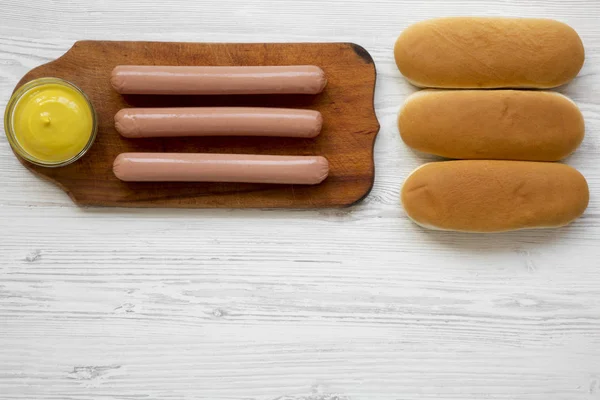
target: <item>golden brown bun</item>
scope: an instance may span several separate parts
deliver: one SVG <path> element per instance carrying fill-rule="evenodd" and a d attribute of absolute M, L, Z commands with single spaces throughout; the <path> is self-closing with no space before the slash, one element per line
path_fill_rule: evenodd
<path fill-rule="evenodd" d="M 581 215 L 588 205 L 589 192 L 586 180 L 578 171 L 564 164 L 516 161 L 463 160 L 429 163 L 415 170 L 405 181 L 401 194 L 402 203 L 409 217 L 418 224 L 427 228 L 473 232 L 497 232 L 521 229 L 559 227 L 569 223 Z"/>
<path fill-rule="evenodd" d="M 402 138 L 407 145 L 420 151 L 449 158 L 468 159 L 496 159 L 542 161 L 557 161 L 572 153 L 580 144 L 584 136 L 584 120 L 577 106 L 569 98 L 557 93 L 549 92 L 506 90 L 425 90 L 411 95 L 406 101 L 399 115 L 398 124 Z"/>
<path fill-rule="evenodd" d="M 584 49 L 581 39 L 571 27 L 558 21 L 543 19 L 463 17 L 431 19 L 414 24 L 403 31 L 396 42 L 394 52 L 397 65 L 403 75 L 415 86 L 441 88 L 550 88 L 567 83 L 577 75 L 584 62 Z"/>

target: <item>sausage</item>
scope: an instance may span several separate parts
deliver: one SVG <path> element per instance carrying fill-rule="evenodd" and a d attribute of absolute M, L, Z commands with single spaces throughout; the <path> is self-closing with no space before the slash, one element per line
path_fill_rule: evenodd
<path fill-rule="evenodd" d="M 318 135 L 321 130 L 323 119 L 320 112 L 311 110 L 237 107 L 221 107 L 215 108 L 208 107 L 204 108 L 133 108 L 120 110 L 115 116 L 115 128 L 122 136 L 130 138 L 155 137 L 196 136 L 272 136 L 308 138 L 312 138 Z"/>
<path fill-rule="evenodd" d="M 308 185 L 319 184 L 329 175 L 329 164 L 326 158 L 319 156 L 285 156 L 263 155 L 229 154 L 175 153 L 122 153 L 114 160 L 113 171 L 116 177 L 123 181 L 156 181 L 203 182 L 233 182 L 287 184 L 304 184 Z"/>
<path fill-rule="evenodd" d="M 246 94 L 317 94 L 322 92 L 327 82 L 324 71 L 317 66 L 308 65 L 300 66 L 151 66 L 121 65 L 114 68 L 111 75 L 111 84 L 117 92 L 122 94 L 193 95 Z"/>

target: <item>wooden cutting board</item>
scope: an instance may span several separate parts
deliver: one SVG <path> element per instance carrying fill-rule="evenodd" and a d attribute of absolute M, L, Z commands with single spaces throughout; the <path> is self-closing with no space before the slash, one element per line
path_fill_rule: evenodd
<path fill-rule="evenodd" d="M 348 206 L 368 195 L 374 180 L 373 146 L 379 127 L 374 110 L 373 101 L 376 73 L 372 58 L 364 48 L 351 43 L 261 43 L 257 44 L 79 41 L 59 59 L 36 68 L 25 75 L 16 87 L 38 77 L 59 77 L 75 83 L 90 97 L 98 116 L 98 134 L 94 145 L 86 155 L 73 164 L 59 168 L 46 168 L 33 165 L 22 159 L 23 165 L 37 174 L 53 182 L 66 191 L 75 203 L 86 206 L 222 208 L 307 208 Z M 222 183 L 124 183 L 112 174 L 112 163 L 119 152 L 148 152 L 180 152 L 247 153 L 283 155 L 323 155 L 330 161 L 330 175 L 322 184 L 316 186 Z M 236 66 L 257 65 L 318 65 L 325 71 L 328 81 L 325 91 L 318 95 L 200 96 L 180 96 L 120 95 L 113 90 L 109 81 L 111 70 L 119 64 Z M 247 106 L 303 108 L 319 110 L 325 119 L 322 133 L 315 139 L 245 137 L 216 137 L 123 139 L 114 128 L 113 117 L 119 109 L 127 107 L 168 107 L 172 106 Z"/>

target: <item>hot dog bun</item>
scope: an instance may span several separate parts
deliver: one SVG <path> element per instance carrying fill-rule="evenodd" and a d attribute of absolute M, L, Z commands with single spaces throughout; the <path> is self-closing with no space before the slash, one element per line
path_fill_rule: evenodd
<path fill-rule="evenodd" d="M 496 159 L 542 161 L 557 161 L 569 155 L 579 146 L 584 136 L 584 119 L 577 106 L 569 99 L 561 94 L 550 92 L 507 90 L 424 90 L 409 96 L 399 114 L 398 123 L 401 136 L 407 145 L 417 150 L 449 158 L 468 159 Z"/>
<path fill-rule="evenodd" d="M 567 83 L 577 75 L 584 62 L 584 50 L 582 42 L 575 30 L 561 22 L 545 19 L 460 17 L 427 20 L 414 24 L 403 31 L 396 42 L 394 52 L 397 65 L 403 75 L 416 86 L 439 88 L 550 88 Z"/>
<path fill-rule="evenodd" d="M 515 161 L 463 160 L 429 163 L 418 168 L 406 179 L 401 192 L 402 203 L 409 217 L 418 224 L 426 228 L 472 232 L 497 232 L 522 229 L 559 227 L 569 223 L 581 215 L 588 205 L 589 192 L 586 180 L 578 171 L 564 164 Z"/>

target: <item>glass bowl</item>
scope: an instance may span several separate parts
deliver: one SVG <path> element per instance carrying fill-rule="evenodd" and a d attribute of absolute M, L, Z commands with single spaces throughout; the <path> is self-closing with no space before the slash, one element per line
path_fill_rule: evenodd
<path fill-rule="evenodd" d="M 90 148 L 94 142 L 97 132 L 97 117 L 93 106 L 90 100 L 82 90 L 72 83 L 59 78 L 48 77 L 31 80 L 16 90 L 11 97 L 7 105 L 4 116 L 4 127 L 7 138 L 14 152 L 27 161 L 40 166 L 49 167 L 61 167 L 72 163 L 81 158 Z M 19 141 L 14 129 L 14 114 L 16 106 L 22 98 L 32 90 L 48 84 L 53 84 L 62 86 L 66 86 L 74 90 L 83 97 L 90 111 L 92 119 L 92 131 L 86 144 L 77 154 L 67 159 L 52 161 L 43 160 L 36 157 L 23 148 Z"/>

